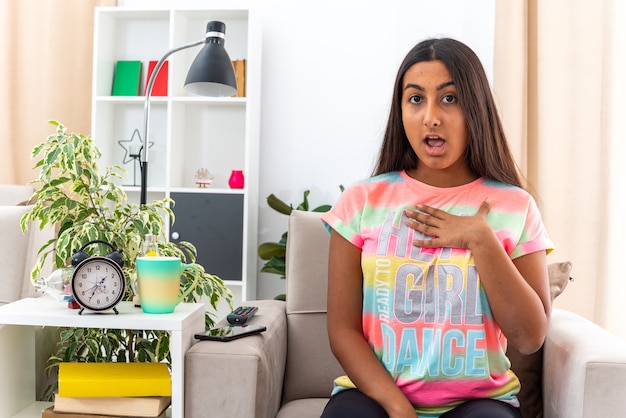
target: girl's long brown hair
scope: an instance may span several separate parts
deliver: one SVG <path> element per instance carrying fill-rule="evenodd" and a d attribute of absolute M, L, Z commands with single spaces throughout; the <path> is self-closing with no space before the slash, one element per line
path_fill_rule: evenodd
<path fill-rule="evenodd" d="M 412 149 L 406 135 L 402 121 L 401 103 L 403 79 L 407 70 L 418 62 L 440 60 L 446 65 L 457 88 L 459 102 L 464 114 L 469 134 L 468 146 L 466 150 L 466 161 L 471 171 L 478 176 L 523 188 L 522 180 L 509 148 L 484 69 L 477 55 L 466 45 L 456 40 L 448 38 L 435 38 L 419 42 L 406 56 L 397 73 L 389 117 L 378 159 L 373 175 L 381 174 L 393 171 L 414 169 L 420 162 Z"/>

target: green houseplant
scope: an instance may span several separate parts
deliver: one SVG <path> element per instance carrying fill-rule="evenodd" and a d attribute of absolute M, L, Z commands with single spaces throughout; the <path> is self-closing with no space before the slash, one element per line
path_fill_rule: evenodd
<path fill-rule="evenodd" d="M 261 259 L 266 261 L 260 271 L 266 273 L 276 274 L 285 280 L 286 256 L 286 252 L 288 233 L 284 232 L 278 242 L 266 242 L 259 245 L 258 250 L 258 254 Z M 308 198 L 310 194 L 310 190 L 305 190 L 303 194 L 303 201 L 294 208 L 292 204 L 288 204 L 271 193 L 266 199 L 269 206 L 278 213 L 289 216 L 293 210 L 299 210 L 317 212 L 326 212 L 331 209 L 331 205 L 325 204 L 311 209 Z M 275 299 L 281 300 L 285 300 L 286 296 L 283 294 L 275 296 Z M 344 188 L 341 184 L 339 189 L 343 192 Z"/>
<path fill-rule="evenodd" d="M 53 268 L 68 267 L 72 252 L 91 240 L 103 240 L 122 250 L 124 255 L 124 272 L 128 280 L 124 300 L 132 300 L 133 294 L 131 284 L 135 276 L 135 259 L 139 252 L 144 235 L 151 234 L 160 237 L 159 250 L 161 255 L 180 257 L 195 265 L 196 249 L 190 242 L 175 244 L 167 241 L 165 235 L 165 217 L 175 218 L 170 206 L 175 203 L 170 199 L 157 200 L 142 206 L 128 203 L 126 194 L 116 181 L 125 178 L 126 171 L 119 166 L 107 167 L 101 175 L 97 163 L 101 155 L 93 140 L 83 134 L 69 133 L 60 122 L 50 121 L 57 131 L 33 149 L 32 156 L 36 161 L 35 168 L 40 170 L 38 178 L 32 181 L 36 186 L 33 208 L 22 217 L 21 226 L 24 231 L 30 225 L 39 225 L 40 229 L 50 224 L 58 229 L 55 237 L 43 245 L 39 251 L 37 264 L 32 269 L 32 279 L 38 278 L 46 261 L 51 256 Z M 49 359 L 48 372 L 55 370 L 59 362 L 76 361 L 102 362 L 119 361 L 169 361 L 169 333 L 162 331 L 145 331 L 71 328 L 61 330 L 58 350 Z M 181 288 L 194 287 L 185 300 L 189 302 L 198 301 L 206 297 L 215 310 L 221 299 L 232 305 L 232 294 L 219 277 L 206 272 L 202 266 L 197 265 L 202 273 L 197 285 L 193 286 L 193 273 L 186 270 L 181 279 Z M 208 311 L 205 318 L 206 327 L 210 327 L 214 322 Z"/>

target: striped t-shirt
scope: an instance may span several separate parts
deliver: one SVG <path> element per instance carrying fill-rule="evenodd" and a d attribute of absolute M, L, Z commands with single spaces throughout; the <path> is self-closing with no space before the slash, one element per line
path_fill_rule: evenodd
<path fill-rule="evenodd" d="M 436 417 L 467 400 L 477 398 L 493 398 L 518 406 L 516 395 L 520 388 L 519 380 L 510 369 L 510 363 L 506 356 L 506 339 L 494 319 L 470 250 L 457 248 L 420 248 L 413 245 L 412 240 L 427 238 L 406 225 L 405 209 L 415 209 L 415 204 L 425 204 L 456 215 L 474 215 L 487 197 L 491 199 L 487 220 L 511 259 L 539 251 L 551 251 L 552 246 L 533 198 L 522 189 L 482 178 L 462 186 L 447 188 L 433 187 L 411 178 L 404 172 L 392 172 L 363 181 L 347 189 L 332 210 L 323 216 L 323 221 L 347 240 L 362 250 L 363 290 L 363 331 L 366 339 L 382 363 L 415 408 L 419 417 Z M 354 386 L 346 375 L 336 379 L 334 393 Z"/>

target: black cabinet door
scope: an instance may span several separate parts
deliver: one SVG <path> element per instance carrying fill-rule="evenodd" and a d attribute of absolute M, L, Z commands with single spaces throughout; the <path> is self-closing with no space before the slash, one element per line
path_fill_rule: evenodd
<path fill-rule="evenodd" d="M 196 246 L 198 253 L 197 263 L 202 265 L 207 272 L 218 276 L 223 280 L 242 280 L 243 228 L 243 195 L 235 194 L 183 193 L 172 193 L 171 197 L 175 202 L 173 209 L 175 216 L 175 222 L 170 227 L 170 238 L 171 242 L 187 241 Z"/>

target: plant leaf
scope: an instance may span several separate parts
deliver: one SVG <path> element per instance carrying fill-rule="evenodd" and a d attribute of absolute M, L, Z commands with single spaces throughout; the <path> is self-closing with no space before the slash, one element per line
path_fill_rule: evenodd
<path fill-rule="evenodd" d="M 303 200 L 297 207 L 298 210 L 307 211 L 309 210 L 309 206 L 308 197 L 310 193 L 310 190 L 305 190 L 303 194 Z"/>
<path fill-rule="evenodd" d="M 285 257 L 286 253 L 286 245 L 281 243 L 266 242 L 268 243 L 262 243 L 258 248 L 258 254 L 260 258 L 264 260 L 268 260 L 274 257 Z"/>
<path fill-rule="evenodd" d="M 292 206 L 287 204 L 273 194 L 270 194 L 266 199 L 269 206 L 273 209 L 278 212 L 286 215 L 290 215 L 293 209 Z"/>
<path fill-rule="evenodd" d="M 57 131 L 33 149 L 32 154 L 40 175 L 30 183 L 36 185 L 32 199 L 34 203 L 30 211 L 21 218 L 20 225 L 24 230 L 37 222 L 41 229 L 48 225 L 57 227 L 56 236 L 44 244 L 37 253 L 37 261 L 31 272 L 31 277 L 38 277 L 45 265 L 48 258 L 52 258 L 54 267 L 58 268 L 68 266 L 73 250 L 94 239 L 103 240 L 122 250 L 124 255 L 124 273 L 131 279 L 135 273 L 135 260 L 145 234 L 150 233 L 162 238 L 159 248 L 164 254 L 191 259 L 194 264 L 198 250 L 190 243 L 181 243 L 180 248 L 166 239 L 165 215 L 173 221 L 173 200 L 169 198 L 154 201 L 142 206 L 128 203 L 126 193 L 119 185 L 127 173 L 119 166 L 107 167 L 101 172 L 97 163 L 101 155 L 93 140 L 85 135 L 66 132 L 64 125 L 51 120 Z M 68 328 L 60 330 L 60 341 L 56 352 L 50 355 L 48 372 L 55 370 L 60 361 L 159 361 L 172 362 L 169 347 L 169 333 L 164 331 Z M 232 306 L 232 293 L 218 276 L 207 273 L 202 266 L 196 265 L 203 274 L 187 298 L 194 302 L 206 297 L 215 310 L 221 300 Z M 127 280 L 125 300 L 132 300 L 131 280 Z M 108 248 L 90 248 L 89 254 L 106 254 Z M 193 286 L 187 271 L 181 283 L 183 287 Z M 213 321 L 207 312 L 204 322 L 209 326 Z"/>

